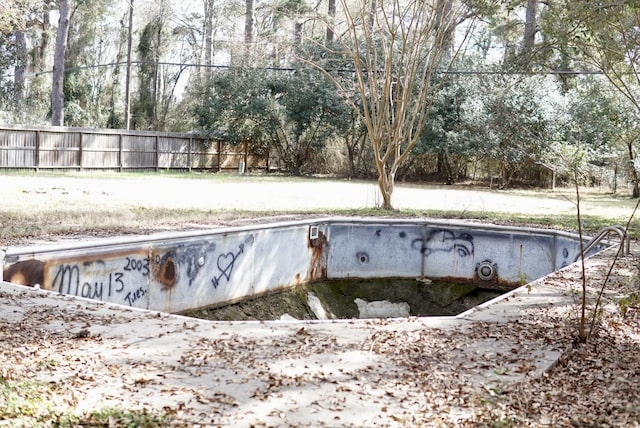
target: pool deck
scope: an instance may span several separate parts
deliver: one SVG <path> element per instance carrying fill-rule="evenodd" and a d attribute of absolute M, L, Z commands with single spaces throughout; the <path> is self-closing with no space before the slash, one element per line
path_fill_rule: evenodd
<path fill-rule="evenodd" d="M 579 289 L 580 266 L 575 264 L 457 317 L 326 321 L 214 322 L 108 304 L 0 282 L 0 323 L 4 343 L 13 344 L 14 365 L 1 367 L 4 378 L 28 378 L 59 386 L 60 402 L 72 413 L 111 407 L 171 415 L 171 426 L 385 426 L 454 425 L 473 420 L 478 397 L 495 397 L 501 384 L 544 375 L 571 345 L 576 326 L 571 323 L 579 296 L 571 288 Z M 588 260 L 588 269 L 603 269 L 613 253 L 609 250 Z"/>

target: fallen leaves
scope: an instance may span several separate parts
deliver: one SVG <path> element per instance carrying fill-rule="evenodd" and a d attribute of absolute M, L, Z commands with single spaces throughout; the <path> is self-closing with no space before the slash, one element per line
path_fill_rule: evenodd
<path fill-rule="evenodd" d="M 570 426 L 640 426 L 640 311 L 628 307 L 623 316 L 615 299 L 635 283 L 627 278 L 618 278 L 611 283 L 612 296 L 606 299 L 596 333 L 588 345 L 574 346 L 576 307 L 569 305 L 525 307 L 516 323 L 468 322 L 454 329 L 427 327 L 416 321 L 373 320 L 335 325 L 311 323 L 293 326 L 256 327 L 262 334 L 251 334 L 253 327 L 231 328 L 225 323 L 205 328 L 199 322 L 151 314 L 146 321 L 161 324 L 161 334 L 145 333 L 127 340 L 110 338 L 104 333 L 120 327 L 125 333 L 133 330 L 134 313 L 86 311 L 82 306 L 31 302 L 13 313 L 3 315 L 8 321 L 0 321 L 0 385 L 11 393 L 0 398 L 0 417 L 16 419 L 21 412 L 51 422 L 56 414 L 72 414 L 109 405 L 132 411 L 124 414 L 111 411 L 105 419 L 84 412 L 76 422 L 106 420 L 104 427 L 137 417 L 179 426 L 214 426 L 223 424 L 302 425 L 313 419 L 313 426 L 354 425 L 354 419 L 368 426 Z M 580 276 L 568 268 L 554 286 L 572 288 Z M 550 352 L 563 353 L 554 367 L 541 367 L 536 358 Z M 0 292 L 0 305 L 20 308 L 20 297 Z M 607 265 L 596 266 L 588 274 L 594 279 Z M 188 339 L 179 344 L 173 343 L 178 334 Z M 627 269 L 637 278 L 637 269 Z"/>

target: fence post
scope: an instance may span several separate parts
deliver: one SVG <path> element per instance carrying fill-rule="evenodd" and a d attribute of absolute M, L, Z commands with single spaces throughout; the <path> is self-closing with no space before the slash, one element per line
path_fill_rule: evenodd
<path fill-rule="evenodd" d="M 156 172 L 159 171 L 159 138 L 156 134 L 155 139 L 155 168 Z"/>
<path fill-rule="evenodd" d="M 270 171 L 270 147 L 267 147 L 266 152 L 266 173 L 269 173 Z"/>
<path fill-rule="evenodd" d="M 83 169 L 83 139 L 84 133 L 80 132 L 79 135 L 79 142 L 78 161 L 78 167 L 80 171 Z"/>
<path fill-rule="evenodd" d="M 188 171 L 191 172 L 192 170 L 192 162 L 191 158 L 192 144 L 193 138 L 191 137 L 190 136 L 188 142 L 187 159 L 187 163 Z"/>
<path fill-rule="evenodd" d="M 40 131 L 35 131 L 35 151 L 34 155 L 35 171 L 39 173 L 40 157 Z"/>
<path fill-rule="evenodd" d="M 218 159 L 217 172 L 221 172 L 222 168 L 222 143 L 219 139 L 217 142 L 217 151 Z"/>
<path fill-rule="evenodd" d="M 248 170 L 248 152 L 249 148 L 248 141 L 244 141 L 243 145 L 244 147 L 243 162 L 244 160 L 244 168 L 243 173 L 245 172 L 244 170 Z"/>
<path fill-rule="evenodd" d="M 118 141 L 118 168 L 119 172 L 123 172 L 123 162 L 122 158 L 123 150 L 123 139 L 124 137 L 122 133 L 119 133 L 118 136 L 119 136 Z"/>

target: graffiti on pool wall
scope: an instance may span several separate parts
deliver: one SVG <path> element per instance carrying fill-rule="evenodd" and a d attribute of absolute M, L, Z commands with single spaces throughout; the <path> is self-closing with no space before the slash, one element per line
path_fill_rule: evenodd
<path fill-rule="evenodd" d="M 456 252 L 459 257 L 466 257 L 472 255 L 474 251 L 473 237 L 467 233 L 461 233 L 457 235 L 452 231 L 444 229 L 431 231 L 426 239 L 415 239 L 412 243 L 412 247 L 419 250 L 425 257 L 435 252 Z"/>
<path fill-rule="evenodd" d="M 3 279 L 16 284 L 33 286 L 37 285 L 63 294 L 104 301 L 115 301 L 132 306 L 148 292 L 145 279 L 150 273 L 150 259 L 131 255 L 110 264 L 100 259 L 79 261 L 75 263 L 51 264 L 36 260 L 29 260 L 16 262 L 3 271 Z M 50 284 L 46 284 L 45 277 L 52 278 Z M 52 270 L 50 276 L 45 274 L 48 269 Z M 90 270 L 92 274 L 86 274 L 86 269 Z"/>
<path fill-rule="evenodd" d="M 252 234 L 240 243 L 235 251 L 219 254 L 217 261 L 217 267 L 219 274 L 212 278 L 211 281 L 213 287 L 217 289 L 221 284 L 223 280 L 229 283 L 236 263 L 241 256 L 245 253 L 245 246 L 254 244 L 254 238 Z"/>
<path fill-rule="evenodd" d="M 151 261 L 147 258 L 130 255 L 120 259 L 113 260 L 109 263 L 103 260 L 84 261 L 80 263 L 68 263 L 57 265 L 54 269 L 50 289 L 63 294 L 104 301 L 117 301 L 132 306 L 149 292 L 145 279 L 151 274 Z M 89 267 L 92 274 L 87 275 L 86 271 Z"/>
<path fill-rule="evenodd" d="M 215 252 L 216 248 L 216 243 L 209 243 L 205 245 L 192 245 L 185 247 L 180 256 L 179 259 L 180 264 L 186 266 L 185 274 L 189 280 L 189 286 L 192 285 L 201 269 L 207 262 L 211 254 Z"/>
<path fill-rule="evenodd" d="M 150 288 L 161 286 L 161 290 L 169 290 L 179 284 L 191 286 L 200 281 L 205 284 L 211 283 L 215 289 L 231 280 L 233 275 L 238 269 L 239 261 L 246 255 L 249 246 L 254 244 L 254 235 L 240 236 L 233 244 L 230 251 L 225 251 L 218 248 L 221 244 L 207 241 L 199 244 L 182 245 L 163 249 L 157 248 L 139 249 L 129 253 L 116 252 L 109 254 L 102 254 L 99 258 L 79 256 L 58 261 L 25 260 L 16 262 L 3 268 L 3 279 L 17 284 L 34 285 L 63 294 L 133 306 L 146 306 Z"/>

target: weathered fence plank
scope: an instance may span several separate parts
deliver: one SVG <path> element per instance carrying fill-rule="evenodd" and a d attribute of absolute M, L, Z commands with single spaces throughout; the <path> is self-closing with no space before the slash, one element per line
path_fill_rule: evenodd
<path fill-rule="evenodd" d="M 258 169 L 269 170 L 268 153 L 258 155 L 251 153 L 249 143 L 235 145 L 218 141 L 213 141 L 189 134 L 167 133 L 136 131 L 58 127 L 34 127 L 0 126 L 0 169 L 77 169 L 144 170 L 174 169 L 181 170 L 212 170 L 216 171 L 237 170 L 242 165 L 247 169 Z"/>

